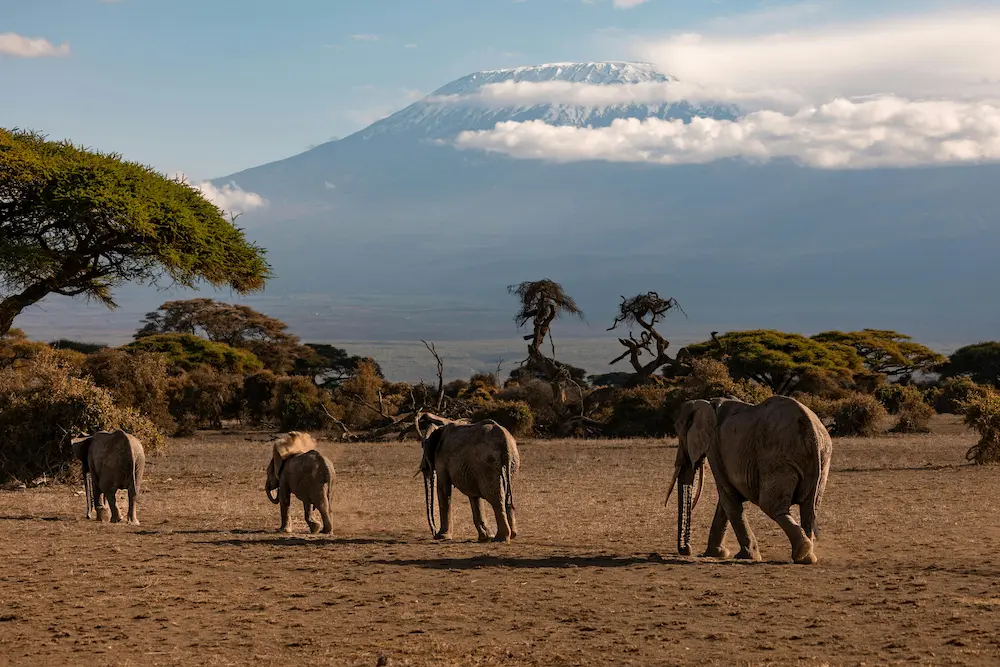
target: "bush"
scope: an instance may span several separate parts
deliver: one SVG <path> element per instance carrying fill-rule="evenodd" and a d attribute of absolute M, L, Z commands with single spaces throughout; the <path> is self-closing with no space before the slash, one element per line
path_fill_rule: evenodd
<path fill-rule="evenodd" d="M 139 351 L 131 353 L 119 349 L 105 348 L 90 354 L 83 362 L 82 373 L 91 377 L 96 385 L 107 390 L 120 406 L 133 408 L 151 420 L 163 431 L 172 433 L 175 425 L 170 413 L 167 397 L 169 382 L 167 376 L 167 362 L 162 354 Z"/>
<path fill-rule="evenodd" d="M 988 387 L 976 383 L 967 377 L 948 378 L 928 391 L 928 401 L 938 414 L 962 414 L 963 406 L 973 400 L 987 395 L 990 391 Z"/>
<path fill-rule="evenodd" d="M 145 336 L 123 347 L 125 351 L 133 352 L 137 351 L 158 352 L 166 355 L 172 372 L 189 371 L 206 365 L 219 372 L 227 373 L 246 374 L 263 368 L 262 362 L 251 352 L 189 334 L 168 333 Z"/>
<path fill-rule="evenodd" d="M 906 390 L 912 388 L 897 384 L 885 384 L 876 388 L 873 393 L 875 397 L 886 409 L 890 415 L 894 415 L 898 414 L 907 394 Z"/>
<path fill-rule="evenodd" d="M 929 424 L 935 413 L 934 409 L 924 401 L 922 393 L 914 387 L 904 387 L 903 397 L 898 410 L 898 419 L 896 424 L 892 427 L 891 431 L 897 433 L 926 433 L 930 432 Z"/>
<path fill-rule="evenodd" d="M 1000 393 L 989 391 L 985 393 L 974 396 L 961 406 L 965 423 L 979 433 L 980 439 L 978 443 L 969 449 L 966 455 L 967 460 L 973 461 L 977 464 L 995 463 L 1000 462 Z"/>
<path fill-rule="evenodd" d="M 269 421 L 273 415 L 273 405 L 278 378 L 273 372 L 264 370 L 245 377 L 243 381 L 242 396 L 243 418 L 248 424 L 259 425 Z"/>
<path fill-rule="evenodd" d="M 327 412 L 335 416 L 342 410 L 334 405 L 328 392 L 316 386 L 311 379 L 299 376 L 285 376 L 277 379 L 274 391 L 272 414 L 281 431 L 300 430 L 304 431 L 320 429 L 332 424 Z"/>
<path fill-rule="evenodd" d="M 472 420 L 477 421 L 487 419 L 492 419 L 505 428 L 516 438 L 531 435 L 534 424 L 534 415 L 530 407 L 526 403 L 519 401 L 510 401 L 498 400 L 483 403 L 472 415 Z"/>
<path fill-rule="evenodd" d="M 662 437 L 674 435 L 673 416 L 676 409 L 684 401 L 677 390 L 653 385 L 646 385 L 617 391 L 613 403 L 611 418 L 608 427 L 609 434 L 619 437 Z"/>
<path fill-rule="evenodd" d="M 136 436 L 142 442 L 147 455 L 162 449 L 164 442 L 162 434 L 151 421 L 131 408 L 117 406 L 111 394 L 87 379 L 76 377 L 54 351 L 41 352 L 32 361 L 17 368 L 0 369 L 0 478 L 15 478 L 26 481 L 45 475 L 61 478 L 68 474 L 74 462 L 70 440 L 73 436 L 120 428 Z"/>
<path fill-rule="evenodd" d="M 237 375 L 218 372 L 208 366 L 203 366 L 183 375 L 169 379 L 168 398 L 171 414 L 178 423 L 177 435 L 190 435 L 196 427 L 221 428 L 224 419 L 234 419 L 239 416 L 240 396 L 244 378 Z"/>
<path fill-rule="evenodd" d="M 792 395 L 792 397 L 814 412 L 824 424 L 831 425 L 836 415 L 838 401 L 824 397 L 806 393 Z"/>
<path fill-rule="evenodd" d="M 370 426 L 382 416 L 377 411 L 367 406 L 379 406 L 379 392 L 383 387 L 384 381 L 379 372 L 378 366 L 370 359 L 364 359 L 358 363 L 352 375 L 343 382 L 334 394 L 334 401 L 342 410 L 344 423 L 351 429 L 361 430 Z"/>
<path fill-rule="evenodd" d="M 881 424 L 888 414 L 884 406 L 872 395 L 856 393 L 836 402 L 834 410 L 834 422 L 830 435 L 843 436 L 873 437 L 881 432 Z"/>

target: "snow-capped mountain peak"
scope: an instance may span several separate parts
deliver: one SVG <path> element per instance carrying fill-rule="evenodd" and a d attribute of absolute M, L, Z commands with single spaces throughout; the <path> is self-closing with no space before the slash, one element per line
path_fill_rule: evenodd
<path fill-rule="evenodd" d="M 638 103 L 625 99 L 608 104 L 595 105 L 543 102 L 536 99 L 498 101 L 482 99 L 481 93 L 493 87 L 539 84 L 607 86 L 654 84 L 670 85 L 676 78 L 658 71 L 652 64 L 639 62 L 609 61 L 578 63 L 556 63 L 480 71 L 458 79 L 440 88 L 427 97 L 353 135 L 351 139 L 370 139 L 380 136 L 451 139 L 463 131 L 492 129 L 498 122 L 540 120 L 557 125 L 606 126 L 618 118 L 653 118 L 689 120 L 694 117 L 733 119 L 740 115 L 739 109 L 730 104 L 678 101 L 651 103 Z"/>

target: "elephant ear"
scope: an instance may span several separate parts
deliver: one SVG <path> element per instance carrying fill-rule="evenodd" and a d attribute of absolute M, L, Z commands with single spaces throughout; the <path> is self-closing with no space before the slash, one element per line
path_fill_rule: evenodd
<path fill-rule="evenodd" d="M 430 470 L 433 470 L 437 451 L 440 446 L 443 433 L 447 427 L 431 426 L 426 432 L 423 442 L 423 457 L 427 462 Z"/>
<path fill-rule="evenodd" d="M 678 421 L 683 423 L 678 430 L 679 436 L 683 430 L 682 440 L 686 447 L 686 452 L 692 463 L 696 462 L 706 455 L 717 436 L 717 425 L 716 410 L 710 402 L 703 400 L 696 400 L 685 403 Z"/>
<path fill-rule="evenodd" d="M 92 436 L 86 436 L 82 437 L 71 439 L 71 443 L 73 455 L 78 459 L 85 462 L 87 457 L 92 440 Z"/>

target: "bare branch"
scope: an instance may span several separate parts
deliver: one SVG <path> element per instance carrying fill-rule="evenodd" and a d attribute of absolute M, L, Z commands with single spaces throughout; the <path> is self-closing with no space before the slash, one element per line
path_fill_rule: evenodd
<path fill-rule="evenodd" d="M 437 368 L 438 386 L 438 392 L 437 409 L 441 411 L 444 401 L 444 386 L 443 375 L 444 367 L 443 362 L 440 356 L 436 351 L 434 344 L 421 339 L 421 341 L 427 349 L 435 358 Z"/>

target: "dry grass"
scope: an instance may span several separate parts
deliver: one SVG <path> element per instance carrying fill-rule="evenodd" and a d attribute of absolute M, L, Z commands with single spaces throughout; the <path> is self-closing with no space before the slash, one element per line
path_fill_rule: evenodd
<path fill-rule="evenodd" d="M 319 445 L 337 467 L 333 536 L 309 536 L 299 510 L 294 515 L 294 536 L 277 535 L 278 511 L 262 493 L 270 446 L 263 438 L 220 435 L 173 441 L 164 456 L 150 458 L 137 527 L 84 521 L 84 500 L 72 486 L 0 494 L 0 665 L 238 665 L 272 662 L 316 665 L 376 665 L 381 655 L 392 665 L 663 665 L 862 664 L 989 665 L 1000 661 L 998 518 L 995 510 L 1000 484 L 997 468 L 965 465 L 964 452 L 976 438 L 953 418 L 938 418 L 932 435 L 836 440 L 831 476 L 820 518 L 819 565 L 792 566 L 785 536 L 754 507 L 749 514 L 766 562 L 754 565 L 675 556 L 676 508 L 661 505 L 674 452 L 673 441 L 522 441 L 522 472 L 514 481 L 520 534 L 511 545 L 477 544 L 465 498 L 456 492 L 453 543 L 433 542 L 424 520 L 417 444 Z M 715 492 L 708 488 L 695 514 L 694 547 L 704 548 Z"/>

